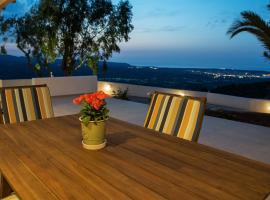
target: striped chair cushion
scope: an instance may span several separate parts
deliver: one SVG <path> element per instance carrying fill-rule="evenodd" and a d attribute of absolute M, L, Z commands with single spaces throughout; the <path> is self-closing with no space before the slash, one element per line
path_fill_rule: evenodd
<path fill-rule="evenodd" d="M 153 96 L 151 102 L 145 121 L 144 126 L 147 128 L 155 130 L 165 134 L 173 135 L 174 136 L 191 141 L 197 141 L 199 136 L 200 131 L 205 110 L 206 98 L 196 98 L 155 92 Z"/>
<path fill-rule="evenodd" d="M 34 120 L 41 119 L 49 118 L 54 116 L 52 106 L 50 94 L 48 87 L 45 85 L 40 85 L 38 86 L 28 86 L 18 87 L 2 88 L 0 89 L 2 116 L 3 121 L 2 122 L 6 124 L 10 123 L 14 123 Z"/>

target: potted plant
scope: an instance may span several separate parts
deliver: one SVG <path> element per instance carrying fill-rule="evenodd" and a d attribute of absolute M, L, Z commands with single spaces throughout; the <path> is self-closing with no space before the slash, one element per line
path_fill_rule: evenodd
<path fill-rule="evenodd" d="M 81 95 L 73 100 L 73 103 L 77 105 L 81 105 L 82 107 L 79 120 L 81 121 L 82 135 L 83 138 L 82 143 L 84 148 L 92 150 L 97 150 L 105 147 L 106 145 L 105 133 L 106 131 L 106 122 L 108 119 L 109 110 L 107 109 L 105 99 L 111 97 L 105 93 L 101 91 L 99 91 L 99 92 Z"/>

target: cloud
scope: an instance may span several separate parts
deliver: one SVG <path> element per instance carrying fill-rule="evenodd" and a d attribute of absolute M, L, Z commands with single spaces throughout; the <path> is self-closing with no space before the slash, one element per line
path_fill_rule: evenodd
<path fill-rule="evenodd" d="M 211 21 L 207 22 L 206 27 L 213 28 L 215 28 L 228 23 L 228 20 L 226 19 L 212 19 L 214 20 L 209 20 Z"/>
<path fill-rule="evenodd" d="M 214 28 L 226 25 L 233 22 L 234 18 L 239 15 L 239 13 L 224 11 L 221 12 L 217 15 L 214 16 L 207 22 L 206 27 L 214 29 Z"/>

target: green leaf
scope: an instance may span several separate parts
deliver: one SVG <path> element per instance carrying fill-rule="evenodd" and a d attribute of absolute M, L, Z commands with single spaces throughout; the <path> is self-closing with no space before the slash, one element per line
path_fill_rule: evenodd
<path fill-rule="evenodd" d="M 87 126 L 89 123 L 91 119 L 90 116 L 84 116 L 82 119 L 83 124 Z"/>

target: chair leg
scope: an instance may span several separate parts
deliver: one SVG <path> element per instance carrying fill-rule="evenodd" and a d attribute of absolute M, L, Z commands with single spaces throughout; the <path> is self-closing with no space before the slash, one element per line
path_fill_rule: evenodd
<path fill-rule="evenodd" d="M 1 199 L 10 195 L 13 191 L 12 189 L 4 177 L 0 174 L 0 199 Z"/>

